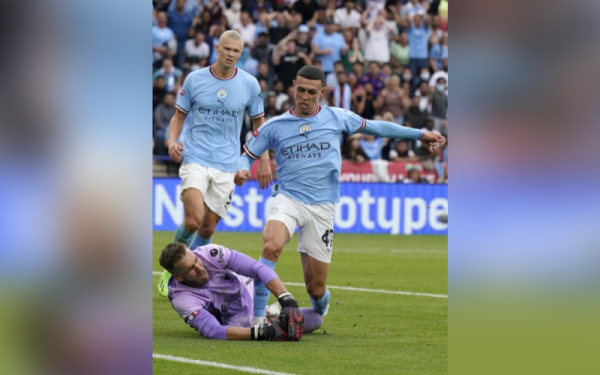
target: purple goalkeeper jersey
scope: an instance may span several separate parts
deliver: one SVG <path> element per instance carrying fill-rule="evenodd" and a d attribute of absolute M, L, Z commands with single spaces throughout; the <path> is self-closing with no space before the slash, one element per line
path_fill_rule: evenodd
<path fill-rule="evenodd" d="M 198 288 L 189 287 L 180 283 L 171 276 L 168 284 L 169 294 L 169 299 L 173 307 L 186 322 L 207 338 L 225 339 L 228 326 L 251 327 L 253 312 L 253 279 L 258 277 L 265 285 L 270 281 L 278 277 L 275 272 L 263 264 L 254 260 L 246 255 L 216 244 L 211 244 L 192 251 L 199 258 L 211 277 L 206 284 Z"/>

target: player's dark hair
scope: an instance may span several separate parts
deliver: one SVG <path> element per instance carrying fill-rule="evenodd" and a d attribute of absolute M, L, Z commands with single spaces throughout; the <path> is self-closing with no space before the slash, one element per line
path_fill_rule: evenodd
<path fill-rule="evenodd" d="M 310 80 L 320 80 L 323 88 L 325 85 L 325 76 L 322 70 L 319 68 L 315 66 L 311 65 L 307 65 L 298 70 L 298 71 L 296 75 L 296 80 L 297 80 L 299 76 L 303 77 Z"/>
<path fill-rule="evenodd" d="M 180 243 L 169 243 L 162 251 L 159 260 L 160 265 L 169 272 L 173 274 L 174 272 L 174 264 L 181 260 L 185 256 L 186 252 L 186 248 L 184 244 Z"/>

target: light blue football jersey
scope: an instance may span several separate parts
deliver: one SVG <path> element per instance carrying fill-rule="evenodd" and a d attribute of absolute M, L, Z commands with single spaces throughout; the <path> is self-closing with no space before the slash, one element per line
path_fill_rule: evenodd
<path fill-rule="evenodd" d="M 327 106 L 320 106 L 313 116 L 301 117 L 295 114 L 293 108 L 280 116 L 274 117 L 261 126 L 254 134 L 253 138 L 244 145 L 244 151 L 251 159 L 257 159 L 265 151 L 271 147 L 276 151 L 277 173 L 279 180 L 278 191 L 301 202 L 308 204 L 319 204 L 336 203 L 339 199 L 340 186 L 339 177 L 341 168 L 340 137 L 341 132 L 354 133 L 363 130 L 366 125 L 366 121 L 355 113 L 339 108 L 331 108 Z"/>
<path fill-rule="evenodd" d="M 245 109 L 252 119 L 264 115 L 263 100 L 258 82 L 254 77 L 240 69 L 235 68 L 235 72 L 231 78 L 225 79 L 218 78 L 214 73 L 211 66 L 194 71 L 188 75 L 178 96 L 176 107 L 184 113 L 190 113 L 192 117 L 191 122 L 186 134 L 185 138 L 182 164 L 193 163 L 236 174 L 236 166 L 240 153 L 240 136 Z"/>

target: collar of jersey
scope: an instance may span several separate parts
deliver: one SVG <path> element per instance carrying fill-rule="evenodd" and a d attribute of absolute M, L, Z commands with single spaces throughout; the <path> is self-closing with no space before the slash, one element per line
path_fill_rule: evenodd
<path fill-rule="evenodd" d="M 309 115 L 305 116 L 303 116 L 296 114 L 294 110 L 295 108 L 295 106 L 289 109 L 289 113 L 294 116 L 303 118 L 312 117 L 316 115 L 321 110 L 321 106 L 319 105 L 318 109 L 313 113 Z"/>
<path fill-rule="evenodd" d="M 235 69 L 235 70 L 232 76 L 227 78 L 222 78 L 216 75 L 214 71 L 213 70 L 213 65 L 211 65 L 210 67 L 209 65 L 209 70 L 212 75 L 219 80 L 229 80 L 236 76 L 238 70 L 236 66 Z"/>

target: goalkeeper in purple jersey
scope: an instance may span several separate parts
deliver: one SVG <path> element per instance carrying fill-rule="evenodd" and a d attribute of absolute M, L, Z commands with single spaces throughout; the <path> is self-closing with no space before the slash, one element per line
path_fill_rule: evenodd
<path fill-rule="evenodd" d="M 275 271 L 242 253 L 215 244 L 199 247 L 192 251 L 181 243 L 171 243 L 164 248 L 159 260 L 162 267 L 169 271 L 172 276 L 169 281 L 168 296 L 170 303 L 185 322 L 207 338 L 237 340 L 299 341 L 304 331 L 313 331 L 321 327 L 322 317 L 311 308 L 299 308 L 296 300 L 287 290 Z M 271 319 L 269 323 L 265 323 L 251 327 L 253 312 L 254 279 L 259 279 L 276 296 L 281 307 L 281 313 Z"/>

